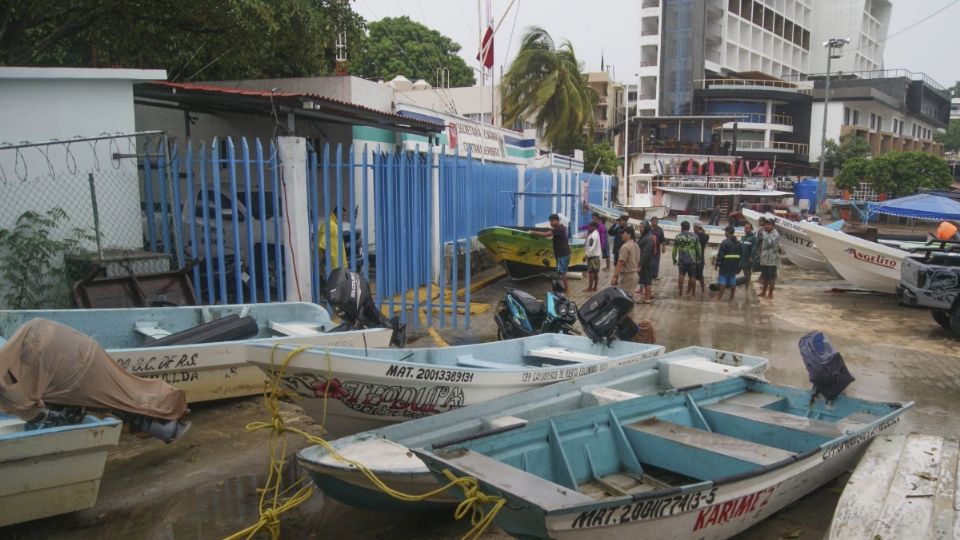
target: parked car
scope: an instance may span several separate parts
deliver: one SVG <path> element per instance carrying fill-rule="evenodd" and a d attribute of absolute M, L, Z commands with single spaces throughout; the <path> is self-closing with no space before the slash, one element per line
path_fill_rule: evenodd
<path fill-rule="evenodd" d="M 924 254 L 922 257 L 906 257 L 901 266 L 901 282 L 896 290 L 902 304 L 930 309 L 933 319 L 942 327 L 960 338 L 960 242 L 944 242 L 936 241 L 914 251 Z"/>

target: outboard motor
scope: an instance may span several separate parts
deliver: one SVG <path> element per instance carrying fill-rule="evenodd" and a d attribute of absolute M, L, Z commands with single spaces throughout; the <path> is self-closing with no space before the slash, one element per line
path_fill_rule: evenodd
<path fill-rule="evenodd" d="M 599 291 L 591 297 L 581 306 L 578 315 L 582 327 L 587 336 L 596 343 L 604 342 L 608 345 L 615 339 L 634 341 L 637 334 L 641 329 L 630 317 L 634 304 L 633 300 L 620 288 L 611 286 Z"/>
<path fill-rule="evenodd" d="M 330 331 L 342 331 L 373 328 L 389 328 L 393 330 L 391 344 L 400 348 L 404 347 L 406 343 L 406 326 L 398 321 L 398 317 L 387 318 L 383 316 L 373 299 L 368 282 L 360 275 L 345 268 L 337 268 L 331 272 L 326 282 L 325 291 L 328 301 L 337 315 L 344 322 Z"/>
<path fill-rule="evenodd" d="M 847 368 L 841 354 L 834 347 L 822 332 L 811 332 L 801 337 L 799 341 L 799 349 L 813 388 L 811 400 L 815 398 L 817 394 L 823 395 L 829 403 L 835 400 L 855 379 Z"/>

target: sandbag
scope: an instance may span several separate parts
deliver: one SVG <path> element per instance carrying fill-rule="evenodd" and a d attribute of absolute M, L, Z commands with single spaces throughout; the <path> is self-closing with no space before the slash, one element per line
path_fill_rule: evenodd
<path fill-rule="evenodd" d="M 822 332 L 813 332 L 803 336 L 799 341 L 800 352 L 812 384 L 814 395 L 821 394 L 829 401 L 836 399 L 855 379 L 847 368 L 841 354 L 833 346 Z"/>

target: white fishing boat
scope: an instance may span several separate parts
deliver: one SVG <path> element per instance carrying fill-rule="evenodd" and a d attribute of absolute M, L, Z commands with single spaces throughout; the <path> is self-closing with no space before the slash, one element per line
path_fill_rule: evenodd
<path fill-rule="evenodd" d="M 912 403 L 872 402 L 841 395 L 829 403 L 807 391 L 740 377 L 697 387 L 626 399 L 542 418 L 511 429 L 465 440 L 457 440 L 413 450 L 440 480 L 448 476 L 475 478 L 483 494 L 504 499 L 503 504 L 482 504 L 495 523 L 514 537 L 565 539 L 721 539 L 730 537 L 760 522 L 853 466 L 871 439 L 894 426 Z M 411 427 L 428 430 L 427 422 L 418 422 Z"/>
<path fill-rule="evenodd" d="M 912 433 L 907 435 L 882 435 L 873 441 L 848 481 L 836 508 L 827 538 L 831 540 L 908 538 L 922 540 L 943 540 L 960 538 L 960 493 L 958 489 L 958 440 Z"/>
<path fill-rule="evenodd" d="M 263 393 L 265 379 L 261 371 L 247 363 L 241 343 L 316 345 L 336 347 L 389 347 L 392 330 L 381 329 L 328 333 L 337 326 L 325 309 L 315 303 L 286 303 L 148 308 L 51 310 L 0 310 L 0 339 L 9 338 L 23 323 L 38 317 L 61 323 L 93 338 L 121 366 L 140 377 L 161 379 L 185 392 L 190 403 Z"/>
<path fill-rule="evenodd" d="M 775 227 L 782 239 L 781 245 L 789 262 L 803 269 L 824 272 L 832 271 L 827 261 L 807 234 L 800 226 L 798 222 L 793 221 L 768 213 L 762 214 L 744 207 L 741 212 L 748 222 L 752 224 L 755 230 L 759 230 L 759 219 L 762 217 L 773 222 Z M 843 224 L 843 220 L 831 224 L 827 227 L 838 231 Z"/>
<path fill-rule="evenodd" d="M 422 349 L 353 349 L 318 347 L 298 353 L 290 361 L 283 378 L 284 388 L 299 395 L 298 403 L 335 438 L 400 422 L 446 412 L 469 405 L 503 397 L 533 388 L 659 357 L 664 347 L 618 341 L 609 346 L 594 343 L 586 337 L 551 334 L 543 334 L 532 337 L 475 345 Z M 249 347 L 248 360 L 273 376 L 278 365 L 296 348 L 284 345 L 275 351 L 268 344 Z"/>
<path fill-rule="evenodd" d="M 761 376 L 767 368 L 768 359 L 748 355 L 697 347 L 688 347 L 657 357 L 653 357 L 634 364 L 523 392 L 476 406 L 430 417 L 428 427 L 411 428 L 412 423 L 397 424 L 339 439 L 330 443 L 337 454 L 363 465 L 393 488 L 408 493 L 425 493 L 440 487 L 427 468 L 409 449 L 431 445 L 442 445 L 444 441 L 461 440 L 507 429 L 563 411 L 571 411 L 629 397 L 654 394 L 669 389 L 708 383 L 745 374 Z M 391 498 L 378 489 L 354 465 L 341 461 L 325 447 L 313 446 L 298 452 L 298 463 L 310 473 L 315 484 L 327 495 L 352 506 L 381 510 L 409 511 L 411 503 Z M 417 508 L 446 506 L 457 503 L 455 493 L 444 492 L 418 504 Z"/>
<path fill-rule="evenodd" d="M 87 415 L 81 424 L 24 431 L 25 423 L 18 418 L 0 414 L 0 478 L 0 527 L 17 523 L 89 508 L 95 505 L 108 451 L 117 446 L 122 426 L 121 421 L 111 418 L 100 419 Z"/>
<path fill-rule="evenodd" d="M 908 256 L 907 252 L 827 228 L 814 223 L 800 222 L 799 226 L 804 230 L 829 264 L 846 280 L 858 288 L 888 294 L 894 294 L 901 277 L 901 265 L 904 258 Z"/>

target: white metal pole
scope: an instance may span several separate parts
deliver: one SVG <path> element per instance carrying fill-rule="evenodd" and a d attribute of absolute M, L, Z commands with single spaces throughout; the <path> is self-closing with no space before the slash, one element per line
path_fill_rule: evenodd
<path fill-rule="evenodd" d="M 820 143 L 819 173 L 816 202 L 817 207 L 814 210 L 814 215 L 818 212 L 825 196 L 824 174 L 825 168 L 824 154 L 827 129 L 828 111 L 830 92 L 830 80 L 831 62 L 833 54 L 833 47 L 832 43 L 828 45 L 828 57 L 826 73 L 825 89 L 821 139 Z"/>

